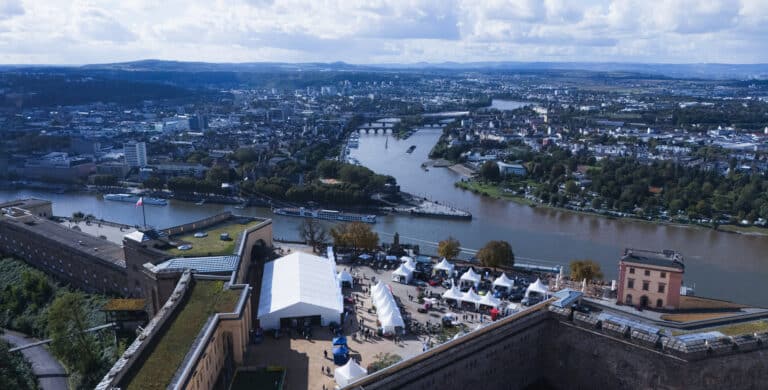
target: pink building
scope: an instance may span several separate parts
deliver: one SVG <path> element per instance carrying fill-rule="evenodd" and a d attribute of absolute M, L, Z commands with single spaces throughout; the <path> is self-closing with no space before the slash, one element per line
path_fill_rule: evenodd
<path fill-rule="evenodd" d="M 669 250 L 658 252 L 627 248 L 619 263 L 619 277 L 617 303 L 652 309 L 678 309 L 680 302 L 680 289 L 684 272 L 684 265 L 683 258 L 679 253 Z"/>

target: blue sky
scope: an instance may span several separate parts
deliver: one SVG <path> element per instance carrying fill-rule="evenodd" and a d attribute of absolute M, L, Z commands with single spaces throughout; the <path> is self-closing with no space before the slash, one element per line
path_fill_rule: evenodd
<path fill-rule="evenodd" d="M 534 61 L 644 62 L 679 63 L 711 62 L 734 63 L 768 63 L 768 0 L 424 0 L 388 1 L 316 0 L 312 1 L 274 0 L 110 0 L 86 1 L 0 0 L 0 63 L 82 64 L 126 61 L 150 58 L 191 61 L 228 62 L 275 61 L 288 62 L 411 63 L 415 62 Z"/>

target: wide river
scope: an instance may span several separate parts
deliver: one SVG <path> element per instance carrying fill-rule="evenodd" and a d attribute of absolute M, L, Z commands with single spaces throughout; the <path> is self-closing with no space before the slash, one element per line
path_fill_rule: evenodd
<path fill-rule="evenodd" d="M 685 283 L 695 287 L 698 295 L 763 306 L 768 303 L 768 244 L 768 237 L 732 234 L 703 229 L 661 225 L 632 221 L 618 220 L 541 208 L 533 208 L 506 201 L 487 198 L 453 187 L 460 175 L 446 168 L 431 168 L 428 172 L 420 168 L 442 131 L 437 129 L 422 129 L 407 140 L 398 140 L 382 134 L 361 135 L 358 149 L 352 149 L 352 156 L 376 172 L 395 176 L 403 191 L 425 196 L 470 211 L 474 217 L 471 221 L 421 218 L 400 215 L 380 217 L 374 227 L 383 240 L 390 241 L 394 232 L 399 232 L 402 242 L 419 243 L 423 251 L 433 253 L 436 242 L 451 235 L 459 239 L 465 248 L 477 249 L 490 240 L 499 239 L 511 242 L 518 261 L 549 265 L 567 265 L 572 259 L 592 259 L 600 263 L 607 279 L 616 279 L 619 257 L 625 247 L 659 250 L 672 248 L 684 254 L 686 266 Z M 272 215 L 268 209 L 258 208 L 234 209 L 230 206 L 208 204 L 199 206 L 192 203 L 172 201 L 168 207 L 146 207 L 148 224 L 161 228 L 184 223 L 226 210 L 241 214 L 273 218 L 275 237 L 296 239 L 300 219 Z M 93 194 L 58 194 L 27 190 L 14 191 L 0 191 L 0 201 L 31 196 L 53 200 L 55 214 L 65 216 L 79 210 L 100 218 L 130 224 L 141 224 L 141 211 L 131 204 L 103 200 Z M 405 153 L 410 145 L 417 145 L 412 154 Z"/>

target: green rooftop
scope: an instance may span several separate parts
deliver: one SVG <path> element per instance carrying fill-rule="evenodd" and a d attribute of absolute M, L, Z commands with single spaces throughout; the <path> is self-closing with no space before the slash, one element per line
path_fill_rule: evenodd
<path fill-rule="evenodd" d="M 166 251 L 175 257 L 190 257 L 230 255 L 234 252 L 238 237 L 244 230 L 260 224 L 263 220 L 248 221 L 237 220 L 226 222 L 212 227 L 195 231 L 182 235 L 173 236 L 171 239 L 177 246 Z M 183 244 L 189 244 L 193 248 L 186 250 L 180 250 L 177 248 Z M 223 240 L 219 237 L 225 232 L 230 238 L 227 240 Z M 196 237 L 194 235 L 201 232 L 208 235 L 202 238 Z"/>
<path fill-rule="evenodd" d="M 211 316 L 216 313 L 228 313 L 233 311 L 240 296 L 241 290 L 223 290 L 224 281 L 214 281 L 196 280 L 189 297 L 182 307 L 177 308 L 178 313 L 166 331 L 160 337 L 150 354 L 144 361 L 141 367 L 127 384 L 125 388 L 129 390 L 137 390 L 166 389 L 207 320 Z"/>

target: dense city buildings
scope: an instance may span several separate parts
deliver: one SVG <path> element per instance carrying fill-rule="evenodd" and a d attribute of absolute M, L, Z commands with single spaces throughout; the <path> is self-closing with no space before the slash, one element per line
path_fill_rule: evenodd
<path fill-rule="evenodd" d="M 147 165 L 147 159 L 146 142 L 129 142 L 124 144 L 123 144 L 125 163 L 128 167 L 134 168 L 139 167 L 143 167 Z"/>

